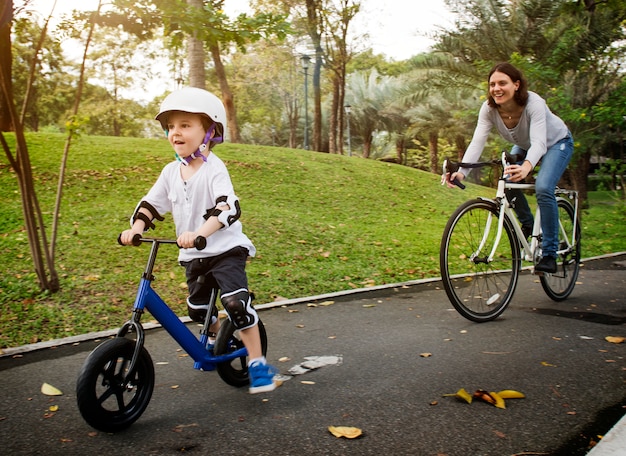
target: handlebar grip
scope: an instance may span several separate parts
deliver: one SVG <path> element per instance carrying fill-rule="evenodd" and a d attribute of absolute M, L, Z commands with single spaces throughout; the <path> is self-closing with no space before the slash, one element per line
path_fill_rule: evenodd
<path fill-rule="evenodd" d="M 456 179 L 452 180 L 452 183 L 462 189 L 465 189 L 466 187 L 458 178 L 454 178 Z"/>
<path fill-rule="evenodd" d="M 194 241 L 194 247 L 198 250 L 202 250 L 206 247 L 207 243 L 207 239 L 206 238 L 202 236 L 198 236 Z"/>
<path fill-rule="evenodd" d="M 138 246 L 141 244 L 141 240 L 142 236 L 139 234 L 135 234 L 131 242 L 133 246 Z M 126 245 L 121 242 L 121 234 L 119 234 L 117 240 L 118 244 L 122 245 L 122 246 Z"/>

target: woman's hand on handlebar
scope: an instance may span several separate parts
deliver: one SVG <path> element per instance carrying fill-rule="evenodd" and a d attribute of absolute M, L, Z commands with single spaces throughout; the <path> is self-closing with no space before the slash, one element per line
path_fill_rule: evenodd
<path fill-rule="evenodd" d="M 518 182 L 523 180 L 531 173 L 533 168 L 531 163 L 526 160 L 520 165 L 515 164 L 507 166 L 504 170 L 504 174 L 509 182 Z"/>
<path fill-rule="evenodd" d="M 447 172 L 449 173 L 442 174 L 442 185 L 446 184 L 448 188 L 453 188 L 458 185 L 460 188 L 466 188 L 461 182 L 465 177 L 464 173 L 458 172 L 451 173 Z"/>

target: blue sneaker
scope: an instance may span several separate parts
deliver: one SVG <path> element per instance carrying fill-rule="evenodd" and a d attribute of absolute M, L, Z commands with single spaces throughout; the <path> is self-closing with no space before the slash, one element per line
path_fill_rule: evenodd
<path fill-rule="evenodd" d="M 250 382 L 249 393 L 254 394 L 273 391 L 276 387 L 276 385 L 273 380 L 273 377 L 279 372 L 277 368 L 269 364 L 258 362 L 256 362 L 248 367 L 248 371 Z"/>

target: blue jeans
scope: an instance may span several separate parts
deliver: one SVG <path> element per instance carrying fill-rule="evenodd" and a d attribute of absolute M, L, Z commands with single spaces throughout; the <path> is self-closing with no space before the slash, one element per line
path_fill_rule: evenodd
<path fill-rule="evenodd" d="M 535 192 L 541 216 L 541 228 L 543 233 L 542 244 L 542 256 L 556 257 L 558 246 L 558 208 L 554 191 L 561 177 L 568 165 L 573 154 L 573 137 L 569 133 L 568 136 L 550 147 L 542 158 L 535 185 Z M 534 218 L 527 201 L 522 191 L 518 189 L 508 189 L 507 198 L 510 202 L 515 198 L 514 209 L 522 226 L 533 226 Z M 517 154 L 526 155 L 526 151 L 517 146 L 513 146 L 510 154 Z"/>

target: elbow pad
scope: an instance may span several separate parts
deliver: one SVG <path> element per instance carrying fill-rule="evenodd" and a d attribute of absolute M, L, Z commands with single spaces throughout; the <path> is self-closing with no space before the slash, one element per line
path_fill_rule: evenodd
<path fill-rule="evenodd" d="M 136 208 L 134 213 L 131 219 L 131 227 L 137 219 L 144 221 L 145 225 L 144 231 L 148 231 L 150 229 L 155 229 L 155 225 L 151 221 L 156 218 L 159 221 L 163 221 L 164 217 L 160 215 L 156 209 L 149 203 L 145 201 L 141 201 Z M 142 207 L 146 209 L 151 213 L 152 218 L 150 218 L 145 214 L 139 211 Z"/>
<path fill-rule="evenodd" d="M 241 212 L 238 198 L 234 194 L 229 196 L 221 196 L 216 199 L 216 206 L 207 210 L 204 216 L 205 221 L 212 216 L 216 216 L 220 222 L 224 227 L 228 227 L 234 223 L 240 218 Z M 221 209 L 224 205 L 228 205 L 230 209 Z"/>

